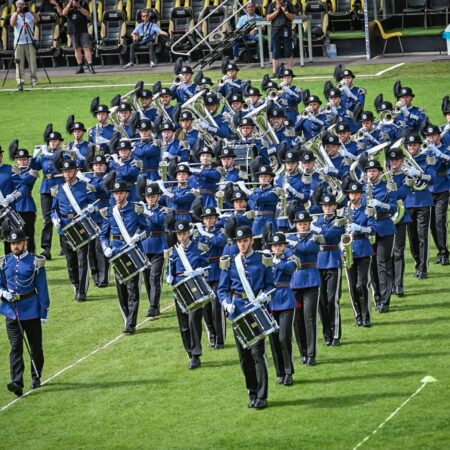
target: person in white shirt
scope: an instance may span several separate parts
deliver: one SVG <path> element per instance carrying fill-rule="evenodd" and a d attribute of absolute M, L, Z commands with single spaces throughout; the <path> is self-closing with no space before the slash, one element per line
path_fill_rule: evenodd
<path fill-rule="evenodd" d="M 239 19 L 236 28 L 237 30 L 243 27 L 248 21 L 262 18 L 256 12 L 256 4 L 250 0 L 246 5 L 246 14 L 242 15 Z M 258 31 L 255 25 L 244 38 L 245 41 L 251 41 L 258 42 L 259 40 Z M 242 43 L 238 42 L 233 45 L 233 57 L 236 62 L 238 60 L 240 51 L 241 44 Z"/>

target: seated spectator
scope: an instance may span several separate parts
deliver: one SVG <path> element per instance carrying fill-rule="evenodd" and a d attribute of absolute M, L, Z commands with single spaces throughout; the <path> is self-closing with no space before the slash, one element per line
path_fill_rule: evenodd
<path fill-rule="evenodd" d="M 250 0 L 246 5 L 245 9 L 247 13 L 240 17 L 237 24 L 236 29 L 242 28 L 248 21 L 262 18 L 256 12 L 256 4 Z M 244 38 L 245 41 L 249 41 L 258 42 L 259 40 L 258 31 L 255 25 Z M 241 42 L 236 42 L 233 47 L 233 57 L 236 63 L 239 58 Z"/>

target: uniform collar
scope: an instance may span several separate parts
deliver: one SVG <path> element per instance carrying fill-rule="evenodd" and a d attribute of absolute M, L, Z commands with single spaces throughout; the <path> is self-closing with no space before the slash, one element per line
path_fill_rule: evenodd
<path fill-rule="evenodd" d="M 189 238 L 186 245 L 179 244 L 181 245 L 183 249 L 187 250 L 189 248 L 193 241 Z"/>
<path fill-rule="evenodd" d="M 24 258 L 29 254 L 28 250 L 25 250 L 22 254 L 18 255 L 18 256 L 14 254 L 12 255 L 18 260 L 20 260 Z"/>
<path fill-rule="evenodd" d="M 253 249 L 249 249 L 251 250 L 244 255 L 242 256 L 241 254 L 242 258 L 247 259 L 254 254 L 254 250 Z"/>
<path fill-rule="evenodd" d="M 119 210 L 121 210 L 125 209 L 128 205 L 128 204 L 129 203 L 127 199 L 121 207 L 118 203 L 117 205 Z"/>

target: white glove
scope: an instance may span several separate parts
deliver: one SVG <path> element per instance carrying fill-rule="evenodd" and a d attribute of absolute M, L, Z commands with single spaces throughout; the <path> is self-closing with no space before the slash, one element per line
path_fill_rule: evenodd
<path fill-rule="evenodd" d="M 368 206 L 374 208 L 378 207 L 384 209 L 390 209 L 390 206 L 387 204 L 380 201 L 376 199 L 373 199 L 368 202 Z"/>
<path fill-rule="evenodd" d="M 225 299 L 222 303 L 222 307 L 224 311 L 228 313 L 230 315 L 234 313 L 235 309 L 235 305 L 233 304 L 228 304 Z"/>
<path fill-rule="evenodd" d="M 413 167 L 412 167 L 407 170 L 407 176 L 413 178 L 417 177 L 421 175 L 421 171 Z"/>
<path fill-rule="evenodd" d="M 212 126 L 205 120 L 200 120 L 199 124 L 201 128 L 202 128 L 206 130 L 211 132 L 215 132 L 217 131 L 217 127 Z"/>
<path fill-rule="evenodd" d="M 41 323 L 41 324 L 45 324 L 49 322 L 47 321 L 50 319 L 46 318 L 42 318 L 40 319 Z"/>
<path fill-rule="evenodd" d="M 86 211 L 90 214 L 94 213 L 95 211 L 95 206 L 92 204 L 88 204 L 87 208 L 86 206 Z"/>
<path fill-rule="evenodd" d="M 311 239 L 312 240 L 317 243 L 322 244 L 326 243 L 325 242 L 324 236 L 320 234 L 316 234 L 312 236 Z"/>
<path fill-rule="evenodd" d="M 241 180 L 236 183 L 239 188 L 245 193 L 248 195 L 251 195 L 252 193 L 252 191 L 246 187 L 245 182 Z"/>
<path fill-rule="evenodd" d="M 157 183 L 161 190 L 162 190 L 163 194 L 171 198 L 175 195 L 169 191 L 168 190 L 165 186 L 163 180 L 157 180 Z"/>
<path fill-rule="evenodd" d="M 60 229 L 61 225 L 61 220 L 58 218 L 54 218 L 53 217 L 52 222 L 56 229 Z"/>
<path fill-rule="evenodd" d="M 110 258 L 112 256 L 113 252 L 112 248 L 108 247 L 104 247 L 106 248 L 103 248 L 103 253 L 105 257 Z"/>
<path fill-rule="evenodd" d="M 259 294 L 255 300 L 260 304 L 265 304 L 271 301 L 271 295 L 264 292 L 260 294 Z"/>
<path fill-rule="evenodd" d="M 248 211 L 247 210 L 244 214 L 244 216 L 248 219 L 255 219 L 256 217 L 256 212 L 252 210 Z"/>
<path fill-rule="evenodd" d="M 317 225 L 311 224 L 310 229 L 312 231 L 318 233 L 319 233 L 323 230 L 321 228 L 316 226 Z"/>
<path fill-rule="evenodd" d="M 199 167 L 191 167 L 190 169 L 191 173 L 201 173 L 202 171 L 203 170 Z"/>
<path fill-rule="evenodd" d="M 411 114 L 406 105 L 404 105 L 401 107 L 401 111 L 404 116 L 405 117 L 409 117 Z"/>
<path fill-rule="evenodd" d="M 332 175 L 337 176 L 339 173 L 338 169 L 329 167 L 325 167 L 323 170 L 323 172 L 324 174 L 334 176 Z"/>
<path fill-rule="evenodd" d="M 7 301 L 11 301 L 13 298 L 14 297 L 12 293 L 7 290 L 0 290 L 0 296 Z"/>
<path fill-rule="evenodd" d="M 131 245 L 133 245 L 140 241 L 140 235 L 137 233 L 133 235 L 129 243 Z"/>
<path fill-rule="evenodd" d="M 41 152 L 42 151 L 42 147 L 40 146 L 36 146 L 34 149 L 33 154 L 33 158 L 37 158 Z"/>
<path fill-rule="evenodd" d="M 275 147 L 270 147 L 267 151 L 268 155 L 270 156 L 277 153 L 275 152 L 277 151 Z"/>
<path fill-rule="evenodd" d="M 344 157 L 342 158 L 347 158 L 352 160 L 356 160 L 357 158 L 356 156 L 351 153 L 347 150 L 343 148 L 342 147 L 339 151 L 340 156 Z"/>
<path fill-rule="evenodd" d="M 2 206 L 7 206 L 15 201 L 16 199 L 15 195 L 11 193 L 6 196 L 2 202 Z"/>
<path fill-rule="evenodd" d="M 304 196 L 304 194 L 296 190 L 295 188 L 288 184 L 286 188 L 286 190 L 290 192 L 297 198 L 301 200 L 303 200 Z"/>
<path fill-rule="evenodd" d="M 172 159 L 172 155 L 167 151 L 164 151 L 162 154 L 161 158 L 164 159 L 162 160 Z"/>
<path fill-rule="evenodd" d="M 364 227 L 360 225 L 355 223 L 351 223 L 349 226 L 350 230 L 354 233 L 359 233 L 363 232 Z"/>
<path fill-rule="evenodd" d="M 86 159 L 85 156 L 82 155 L 78 147 L 75 148 L 75 153 L 77 157 L 80 161 L 82 161 Z"/>
<path fill-rule="evenodd" d="M 113 154 L 112 157 L 115 163 L 119 165 L 119 166 L 123 166 L 124 164 L 120 159 L 118 154 Z"/>

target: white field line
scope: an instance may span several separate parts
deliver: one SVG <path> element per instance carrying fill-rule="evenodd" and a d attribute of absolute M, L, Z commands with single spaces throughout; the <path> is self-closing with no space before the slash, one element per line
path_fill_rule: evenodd
<path fill-rule="evenodd" d="M 51 86 L 45 87 L 33 88 L 32 91 L 64 90 L 91 89 L 98 89 L 120 87 L 134 87 L 135 83 L 119 83 L 117 84 L 86 85 L 74 86 Z M 405 64 L 406 63 L 400 63 L 385 69 L 374 74 L 358 74 L 358 78 L 372 78 L 381 76 L 385 73 L 389 71 L 393 70 Z M 318 76 L 309 76 L 297 77 L 294 79 L 303 80 L 315 80 L 328 79 L 332 78 L 332 75 L 320 75 Z M 0 92 L 13 92 L 17 90 L 16 88 L 12 89 L 8 88 L 6 89 L 0 89 Z M 251 82 L 260 82 L 262 79 L 252 79 Z M 164 82 L 163 85 L 171 85 L 171 82 Z M 142 73 L 138 73 L 140 74 L 136 74 L 137 77 L 141 75 L 147 75 Z M 115 76 L 112 73 L 111 76 Z"/>
<path fill-rule="evenodd" d="M 41 383 L 41 387 L 47 384 L 51 381 L 83 362 L 90 357 L 107 348 L 119 341 L 119 340 L 125 336 L 125 334 L 121 334 L 116 337 L 110 341 L 94 350 L 88 354 L 82 357 L 73 363 L 64 368 L 60 370 L 50 377 Z M 34 390 L 30 390 L 26 392 L 20 397 L 15 398 L 14 400 L 4 406 L 0 409 L 0 413 L 6 410 L 23 398 L 26 397 L 34 392 L 39 391 L 39 388 Z M 138 324 L 137 324 L 136 328 L 139 328 L 147 322 L 155 319 L 151 318 L 147 318 Z M 173 307 L 175 303 L 172 303 L 167 306 L 160 311 L 164 312 Z"/>
<path fill-rule="evenodd" d="M 418 395 L 421 391 L 428 383 L 422 383 L 422 385 L 406 400 L 391 414 L 376 428 L 353 448 L 353 450 L 355 450 L 359 448 L 373 436 L 389 421 L 408 403 L 411 399 Z"/>

